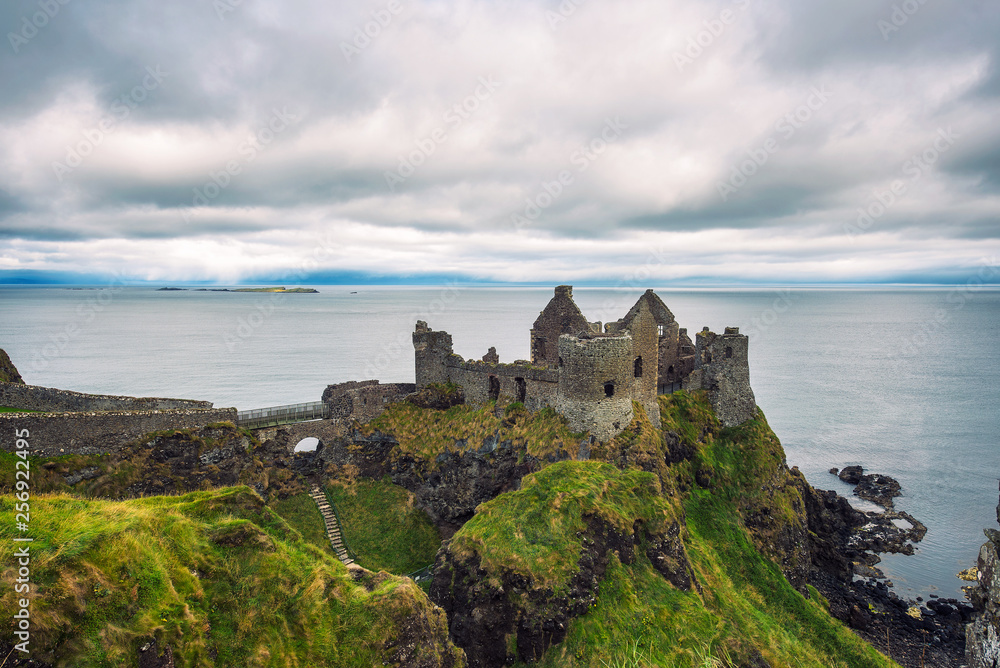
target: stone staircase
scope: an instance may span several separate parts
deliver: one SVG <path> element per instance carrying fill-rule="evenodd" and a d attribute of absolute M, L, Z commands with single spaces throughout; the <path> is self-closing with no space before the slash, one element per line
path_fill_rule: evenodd
<path fill-rule="evenodd" d="M 350 556 L 344 543 L 339 522 L 324 493 L 318 486 L 313 486 L 309 494 L 314 500 L 324 519 L 327 534 L 332 548 L 340 560 L 346 565 L 350 565 L 356 563 Z"/>

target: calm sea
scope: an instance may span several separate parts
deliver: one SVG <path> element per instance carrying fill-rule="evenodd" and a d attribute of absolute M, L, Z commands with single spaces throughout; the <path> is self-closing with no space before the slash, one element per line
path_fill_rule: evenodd
<path fill-rule="evenodd" d="M 952 289 L 657 290 L 688 332 L 736 325 L 751 336 L 751 380 L 758 402 L 784 446 L 789 464 L 800 468 L 815 487 L 851 491 L 827 471 L 854 463 L 899 479 L 904 495 L 895 504 L 924 522 L 930 530 L 913 557 L 888 557 L 883 564 L 901 594 L 960 596 L 955 572 L 974 564 L 985 526 L 994 526 L 1000 463 L 1000 292 L 967 287 Z M 473 288 L 456 285 L 431 288 L 317 286 L 320 294 L 273 294 L 182 291 L 164 292 L 149 288 L 88 289 L 0 287 L 0 343 L 29 383 L 87 392 L 201 399 L 242 409 L 319 400 L 325 385 L 355 379 L 413 382 L 413 358 L 410 334 L 417 318 L 452 333 L 458 354 L 478 358 L 493 344 L 505 362 L 529 357 L 528 329 L 553 292 L 548 288 Z M 590 320 L 615 320 L 624 315 L 641 291 L 577 288 L 574 297 Z"/>

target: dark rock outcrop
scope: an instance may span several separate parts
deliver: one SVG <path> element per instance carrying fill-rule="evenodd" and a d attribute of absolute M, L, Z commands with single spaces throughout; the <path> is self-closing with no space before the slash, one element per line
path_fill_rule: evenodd
<path fill-rule="evenodd" d="M 840 479 L 848 484 L 857 485 L 860 481 L 864 471 L 863 466 L 846 466 L 837 474 Z M 835 473 L 835 469 L 830 472 Z"/>
<path fill-rule="evenodd" d="M 588 610 L 597 600 L 598 589 L 613 554 L 624 564 L 633 564 L 638 545 L 647 544 L 646 552 L 659 572 L 678 588 L 689 589 L 694 581 L 680 537 L 680 525 L 672 525 L 661 535 L 651 536 L 638 521 L 631 535 L 617 530 L 606 522 L 591 516 L 588 521 L 577 571 L 566 587 L 558 592 L 540 585 L 529 576 L 509 570 L 490 572 L 482 567 L 478 555 L 464 556 L 453 553 L 447 544 L 439 551 L 429 597 L 447 612 L 453 642 L 465 650 L 470 668 L 491 668 L 510 664 L 515 661 L 530 662 L 540 659 L 547 649 L 565 639 L 570 621 Z"/>
<path fill-rule="evenodd" d="M 16 384 L 24 384 L 24 381 L 6 352 L 0 348 L 0 382 L 4 382 Z"/>
<path fill-rule="evenodd" d="M 969 668 L 994 668 L 1000 664 L 1000 533 L 992 528 L 985 531 L 988 541 L 981 546 L 977 566 L 977 582 L 970 590 L 970 598 L 976 610 L 974 620 L 966 628 L 966 660 Z M 1000 505 L 997 505 L 997 518 L 1000 523 Z"/>

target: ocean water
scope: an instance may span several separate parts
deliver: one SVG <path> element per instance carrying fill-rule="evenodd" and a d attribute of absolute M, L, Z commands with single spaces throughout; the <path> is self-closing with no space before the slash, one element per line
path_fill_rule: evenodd
<path fill-rule="evenodd" d="M 735 325 L 750 336 L 751 382 L 758 402 L 785 448 L 789 465 L 799 467 L 814 486 L 850 494 L 850 489 L 827 470 L 854 464 L 898 478 L 904 492 L 895 505 L 923 521 L 930 529 L 914 556 L 886 556 L 882 566 L 903 595 L 961 596 L 955 573 L 975 563 L 984 527 L 995 526 L 1000 464 L 1000 291 L 966 287 L 951 289 L 662 289 L 657 291 L 689 333 Z M 374 377 L 386 382 L 413 382 L 413 356 L 410 336 L 417 318 L 453 334 L 456 353 L 478 358 L 495 345 L 503 362 L 529 357 L 529 327 L 552 294 L 551 288 L 473 288 L 457 284 L 437 288 L 316 286 L 320 294 L 229 293 L 123 288 L 0 287 L 0 341 L 28 383 L 87 392 L 202 399 L 243 409 L 318 400 L 327 384 Z M 577 288 L 573 297 L 590 320 L 616 320 L 624 314 L 642 291 Z"/>

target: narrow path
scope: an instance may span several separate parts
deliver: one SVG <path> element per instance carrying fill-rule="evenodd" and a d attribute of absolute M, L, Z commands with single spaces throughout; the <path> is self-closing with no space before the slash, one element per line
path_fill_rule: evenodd
<path fill-rule="evenodd" d="M 332 548 L 338 557 L 345 565 L 349 565 L 355 562 L 351 559 L 344 544 L 339 523 L 323 491 L 317 486 L 313 486 L 310 492 L 310 495 L 317 505 L 324 519 L 327 534 Z"/>

